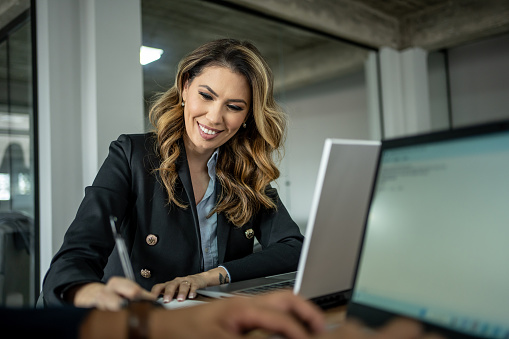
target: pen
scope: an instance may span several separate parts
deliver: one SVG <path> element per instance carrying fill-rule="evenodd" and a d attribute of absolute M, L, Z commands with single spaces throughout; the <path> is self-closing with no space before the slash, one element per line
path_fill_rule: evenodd
<path fill-rule="evenodd" d="M 110 216 L 110 223 L 118 252 L 125 277 L 130 280 L 135 281 L 134 273 L 132 267 L 127 250 L 124 240 L 121 235 L 117 233 L 115 224 L 117 220 L 117 218 L 113 216 Z"/>

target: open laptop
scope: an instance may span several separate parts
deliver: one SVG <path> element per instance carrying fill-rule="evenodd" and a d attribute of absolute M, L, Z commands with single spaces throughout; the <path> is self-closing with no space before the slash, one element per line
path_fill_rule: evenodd
<path fill-rule="evenodd" d="M 387 141 L 383 141 L 379 165 L 351 300 L 347 312 L 347 316 L 357 318 L 370 326 L 378 326 L 397 316 L 410 317 L 423 322 L 428 329 L 438 332 L 449 338 L 509 338 L 509 121 Z"/>
<path fill-rule="evenodd" d="M 324 146 L 304 241 L 297 272 L 237 282 L 198 290 L 199 294 L 215 297 L 231 296 L 233 294 L 255 294 L 272 290 L 275 284 L 279 288 L 292 286 L 295 293 L 312 300 L 325 308 L 329 304 L 336 304 L 348 298 L 351 291 L 356 263 L 377 163 L 380 149 L 380 141 L 372 141 L 336 139 L 326 139 Z"/>

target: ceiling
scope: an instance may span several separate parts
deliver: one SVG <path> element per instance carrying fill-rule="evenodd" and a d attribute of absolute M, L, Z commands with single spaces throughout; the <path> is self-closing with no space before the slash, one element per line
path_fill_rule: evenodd
<path fill-rule="evenodd" d="M 307 83 L 350 72 L 364 66 L 364 61 L 370 50 L 388 47 L 400 50 L 412 47 L 419 47 L 430 51 L 446 48 L 450 48 L 498 34 L 509 32 L 509 0 L 293 0 L 141 0 L 142 12 L 142 40 L 144 45 L 161 48 L 165 51 L 159 61 L 143 66 L 146 98 L 171 86 L 177 62 L 183 55 L 204 42 L 221 37 L 232 37 L 253 41 L 270 63 L 276 76 L 276 89 L 290 89 Z M 12 60 L 10 80 L 22 89 L 29 75 L 23 68 L 23 57 L 26 61 L 27 33 L 24 41 L 20 34 L 19 40 L 11 44 L 18 54 L 26 56 Z M 29 0 L 0 0 L 0 31 L 28 8 Z M 0 83 L 4 82 L 6 73 L 5 58 L 0 52 Z M 16 88 L 11 91 L 12 96 L 16 95 Z"/>
<path fill-rule="evenodd" d="M 198 0 L 176 1 L 142 0 L 142 45 L 164 49 L 164 52 L 160 60 L 144 66 L 144 87 L 147 95 L 163 90 L 172 85 L 177 64 L 184 55 L 205 42 L 219 38 L 228 37 L 251 41 L 257 46 L 269 63 L 275 74 L 275 89 L 296 87 L 311 80 L 315 81 L 354 69 L 360 68 L 368 50 L 299 27 L 289 25 L 254 14 L 250 11 L 243 11 L 212 2 Z M 319 65 L 316 64 L 316 55 L 321 55 Z"/>
<path fill-rule="evenodd" d="M 165 51 L 160 60 L 144 67 L 145 88 L 146 96 L 171 86 L 176 65 L 182 56 L 204 42 L 221 37 L 231 37 L 250 40 L 255 43 L 276 73 L 276 89 L 290 89 L 362 68 L 369 51 L 389 47 L 400 50 L 411 47 L 420 47 L 431 51 L 455 46 L 496 34 L 509 31 L 509 0 L 383 0 L 216 0 L 212 1 L 196 0 L 177 1 L 165 0 L 142 0 L 143 45 L 161 48 Z"/>

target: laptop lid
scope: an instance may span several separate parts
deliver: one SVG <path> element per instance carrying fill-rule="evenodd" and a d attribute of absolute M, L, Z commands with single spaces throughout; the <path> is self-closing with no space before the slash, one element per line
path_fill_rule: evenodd
<path fill-rule="evenodd" d="M 380 141 L 373 141 L 338 139 L 326 139 L 323 151 L 302 250 L 294 288 L 294 292 L 308 299 L 314 298 L 335 293 L 352 290 L 355 269 L 364 227 L 366 215 L 380 149 Z"/>
<path fill-rule="evenodd" d="M 384 141 L 357 271 L 354 289 L 347 316 L 359 318 L 368 325 L 378 326 L 395 316 L 410 317 L 421 321 L 429 328 L 451 338 L 509 338 L 509 121 L 492 124 L 393 140 Z"/>
<path fill-rule="evenodd" d="M 323 150 L 304 241 L 297 272 L 254 279 L 200 289 L 196 292 L 211 297 L 221 297 L 244 292 L 245 290 L 275 283 L 280 284 L 283 280 L 294 279 L 294 292 L 309 299 L 331 294 L 351 291 L 355 267 L 366 216 L 380 148 L 380 141 L 374 141 L 335 139 L 326 139 Z"/>

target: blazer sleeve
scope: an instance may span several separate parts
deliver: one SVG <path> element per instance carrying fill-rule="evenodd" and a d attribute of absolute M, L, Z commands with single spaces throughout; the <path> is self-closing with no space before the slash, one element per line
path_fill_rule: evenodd
<path fill-rule="evenodd" d="M 251 254 L 239 259 L 234 260 L 220 264 L 228 270 L 232 282 L 265 276 L 279 274 L 298 270 L 297 269 L 304 238 L 297 225 L 292 219 L 279 197 L 275 188 L 269 187 L 266 192 L 268 196 L 272 198 L 278 209 L 264 210 L 255 217 L 253 228 L 255 235 L 263 250 Z"/>
<path fill-rule="evenodd" d="M 114 215 L 121 221 L 129 204 L 128 199 L 131 189 L 131 172 L 129 163 L 131 148 L 131 143 L 128 136 L 122 135 L 118 140 L 111 143 L 108 156 L 99 171 L 92 185 L 85 189 L 85 196 L 81 203 L 74 220 L 65 234 L 63 244 L 53 259 L 43 282 L 44 301 L 46 305 L 59 305 L 64 304 L 62 296 L 67 289 L 76 284 L 91 282 L 100 282 L 103 276 L 103 270 L 114 247 L 114 240 L 109 222 L 109 216 Z"/>

